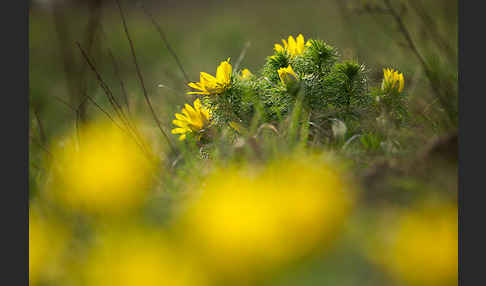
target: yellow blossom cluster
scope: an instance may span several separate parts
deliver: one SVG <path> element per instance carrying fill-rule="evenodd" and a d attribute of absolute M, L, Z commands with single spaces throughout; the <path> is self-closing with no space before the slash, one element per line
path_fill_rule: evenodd
<path fill-rule="evenodd" d="M 390 92 L 395 91 L 399 93 L 403 92 L 404 84 L 404 79 L 403 74 L 397 71 L 390 68 L 386 68 L 388 69 L 383 69 L 384 76 L 381 87 L 382 91 L 386 92 Z"/>
<path fill-rule="evenodd" d="M 231 64 L 229 63 L 230 59 L 229 57 L 226 61 L 221 62 L 217 69 L 216 73 L 216 77 L 204 72 L 200 73 L 200 82 L 192 82 L 187 85 L 192 88 L 199 90 L 200 91 L 196 91 L 188 92 L 188 94 L 200 94 L 204 95 L 219 94 L 225 91 L 229 86 L 231 82 L 232 68 Z"/>
<path fill-rule="evenodd" d="M 302 54 L 306 46 L 310 45 L 310 42 L 305 43 L 304 38 L 302 34 L 299 34 L 294 40 L 294 37 L 290 35 L 287 40 L 283 39 L 282 40 L 283 46 L 279 44 L 275 44 L 274 46 L 274 50 L 278 52 L 287 52 L 292 56 L 294 56 Z"/>
<path fill-rule="evenodd" d="M 200 138 L 202 132 L 210 125 L 211 114 L 208 108 L 204 107 L 201 103 L 200 99 L 196 99 L 193 104 L 193 107 L 188 104 L 187 103 L 181 112 L 183 114 L 177 113 L 175 115 L 176 119 L 171 122 L 178 127 L 171 130 L 172 134 L 182 134 L 179 136 L 179 140 L 185 140 L 188 133 L 195 133 Z"/>

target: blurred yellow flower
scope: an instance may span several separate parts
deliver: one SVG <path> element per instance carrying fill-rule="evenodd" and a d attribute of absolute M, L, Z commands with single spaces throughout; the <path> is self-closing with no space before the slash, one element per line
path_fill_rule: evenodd
<path fill-rule="evenodd" d="M 204 72 L 200 73 L 200 82 L 192 82 L 187 85 L 193 88 L 199 90 L 199 91 L 188 92 L 188 94 L 201 94 L 206 95 L 215 94 L 219 94 L 223 92 L 230 86 L 231 82 L 232 67 L 229 62 L 230 58 L 225 61 L 221 62 L 217 69 L 216 73 L 216 77 Z"/>
<path fill-rule="evenodd" d="M 312 253 L 317 248 L 326 248 L 339 232 L 345 223 L 353 201 L 349 186 L 338 170 L 324 163 L 316 156 L 305 156 L 276 162 L 262 170 L 250 166 L 243 168 L 233 166 L 218 170 L 209 177 L 203 186 L 201 197 L 197 197 L 189 209 L 181 224 L 184 228 L 192 246 L 215 272 L 224 275 L 245 277 L 252 271 L 265 271 Z"/>
<path fill-rule="evenodd" d="M 243 69 L 241 72 L 241 76 L 240 76 L 242 80 L 248 79 L 252 76 L 254 75 L 250 72 L 250 70 L 248 69 Z"/>
<path fill-rule="evenodd" d="M 200 139 L 201 132 L 205 130 L 210 124 L 211 114 L 208 108 L 204 107 L 198 98 L 193 102 L 194 108 L 188 104 L 185 104 L 185 106 L 182 110 L 182 114 L 176 113 L 175 114 L 176 119 L 172 121 L 174 125 L 179 126 L 171 130 L 172 134 L 181 134 L 178 140 L 185 140 L 188 133 L 196 133 Z"/>
<path fill-rule="evenodd" d="M 89 251 L 83 273 L 88 286 L 132 286 L 136 285 L 151 286 L 169 285 L 174 286 L 202 286 L 207 284 L 204 275 L 189 256 L 165 240 L 163 233 L 154 232 L 153 230 L 135 229 L 128 228 L 122 230 L 105 232 L 98 237 L 96 245 Z"/>
<path fill-rule="evenodd" d="M 384 76 L 381 87 L 382 91 L 387 92 L 394 91 L 398 91 L 396 92 L 401 93 L 403 91 L 404 85 L 404 79 L 403 74 L 390 68 L 391 69 L 383 69 Z"/>
<path fill-rule="evenodd" d="M 62 227 L 60 224 L 47 219 L 40 215 L 38 211 L 33 209 L 31 205 L 29 212 L 29 285 L 35 285 L 43 279 L 59 274 L 62 268 L 61 255 L 66 248 L 68 243 L 69 233 L 66 228 Z"/>
<path fill-rule="evenodd" d="M 279 52 L 283 52 L 286 51 L 292 56 L 294 56 L 302 54 L 306 45 L 308 46 L 309 45 L 309 41 L 305 44 L 303 35 L 299 34 L 295 40 L 294 37 L 290 35 L 287 41 L 284 39 L 282 39 L 283 46 L 279 44 L 275 44 L 274 47 L 275 51 Z"/>
<path fill-rule="evenodd" d="M 110 121 L 98 121 L 87 125 L 79 130 L 79 144 L 75 141 L 76 133 L 66 137 L 62 146 L 55 146 L 53 153 L 54 180 L 48 192 L 68 208 L 85 212 L 106 214 L 115 213 L 120 214 L 137 207 L 141 205 L 145 199 L 156 167 L 153 155 L 144 153 L 138 143 L 124 131 Z M 147 150 L 149 144 L 144 144 Z"/>
<path fill-rule="evenodd" d="M 383 230 L 378 231 L 381 239 L 376 240 L 369 250 L 369 255 L 396 279 L 413 286 L 438 286 L 457 285 L 458 271 L 458 237 L 457 206 L 443 204 L 441 205 L 426 205 L 419 208 L 410 210 L 400 215 L 398 220 L 391 225 L 383 226 Z"/>
<path fill-rule="evenodd" d="M 295 72 L 293 70 L 290 64 L 289 66 L 285 68 L 281 68 L 278 70 L 278 74 L 281 81 L 283 85 L 287 85 L 288 84 L 296 81 L 297 80 L 297 76 Z"/>

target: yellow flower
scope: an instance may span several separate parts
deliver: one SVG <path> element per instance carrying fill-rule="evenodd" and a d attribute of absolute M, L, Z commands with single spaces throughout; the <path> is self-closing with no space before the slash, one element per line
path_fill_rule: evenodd
<path fill-rule="evenodd" d="M 85 212 L 106 214 L 111 213 L 121 214 L 140 206 L 146 199 L 155 168 L 153 160 L 149 159 L 136 141 L 116 125 L 109 121 L 102 121 L 89 124 L 79 131 L 79 141 L 77 145 L 75 138 L 78 137 L 76 133 L 68 135 L 62 146 L 56 146 L 53 152 L 54 180 L 49 192 L 67 208 L 79 210 Z"/>
<path fill-rule="evenodd" d="M 383 69 L 384 77 L 382 82 L 381 89 L 385 92 L 396 91 L 399 93 L 401 93 L 404 87 L 404 79 L 403 74 L 390 68 L 391 69 Z"/>
<path fill-rule="evenodd" d="M 177 224 L 183 227 L 190 246 L 205 260 L 209 268 L 219 275 L 227 275 L 233 278 L 246 279 L 256 272 L 270 270 L 312 253 L 317 248 L 327 249 L 345 224 L 353 201 L 353 197 L 349 186 L 340 172 L 329 164 L 324 163 L 316 156 L 304 156 L 300 158 L 283 159 L 262 169 L 251 166 L 231 166 L 219 169 L 210 175 L 202 186 L 203 191 L 188 208 L 188 212 L 183 218 L 183 223 Z"/>
<path fill-rule="evenodd" d="M 287 42 L 284 38 L 283 40 L 282 38 L 283 46 L 279 44 L 275 44 L 274 49 L 278 52 L 282 52 L 286 51 L 292 56 L 294 56 L 302 54 L 306 45 L 307 46 L 311 43 L 308 41 L 305 45 L 304 40 L 303 34 L 299 34 L 295 40 L 293 36 L 289 36 Z"/>
<path fill-rule="evenodd" d="M 293 70 L 290 64 L 289 66 L 285 68 L 281 68 L 278 70 L 278 74 L 282 84 L 286 85 L 297 80 L 297 76 L 295 72 Z"/>
<path fill-rule="evenodd" d="M 188 92 L 188 94 L 201 94 L 206 95 L 215 94 L 219 94 L 225 91 L 229 86 L 231 82 L 232 67 L 229 62 L 230 58 L 225 61 L 221 62 L 217 69 L 216 73 L 216 77 L 204 72 L 200 73 L 200 82 L 192 82 L 187 85 L 193 88 L 199 90 L 199 91 Z"/>
<path fill-rule="evenodd" d="M 247 69 L 243 69 L 241 72 L 241 77 L 240 75 L 241 79 L 243 79 L 244 80 L 249 78 L 254 75 Z"/>
<path fill-rule="evenodd" d="M 207 283 L 203 273 L 190 256 L 164 239 L 167 235 L 150 230 L 131 228 L 125 229 L 112 231 L 114 230 L 105 231 L 98 236 L 97 243 L 87 254 L 86 266 L 82 269 L 87 285 L 96 286 L 131 286 L 135 285 L 154 286 L 166 285 L 177 286 L 201 286 Z"/>
<path fill-rule="evenodd" d="M 174 125 L 179 126 L 171 130 L 172 134 L 181 134 L 178 140 L 185 140 L 187 133 L 198 133 L 199 137 L 202 131 L 209 126 L 210 122 L 211 115 L 209 109 L 205 108 L 201 103 L 199 99 L 196 99 L 193 104 L 194 108 L 188 104 L 185 104 L 185 106 L 182 110 L 182 114 L 176 113 L 175 115 L 176 119 L 172 121 Z"/>
<path fill-rule="evenodd" d="M 458 249 L 457 206 L 440 203 L 442 204 L 426 205 L 399 214 L 398 220 L 394 220 L 390 225 L 386 224 L 379 229 L 377 234 L 379 238 L 370 246 L 368 255 L 379 264 L 396 279 L 412 286 L 438 286 L 457 285 Z"/>
<path fill-rule="evenodd" d="M 31 206 L 29 213 L 29 285 L 36 285 L 41 280 L 57 274 L 63 269 L 61 258 L 63 251 L 66 250 L 69 240 L 69 231 L 56 222 L 44 218 L 35 207 Z"/>

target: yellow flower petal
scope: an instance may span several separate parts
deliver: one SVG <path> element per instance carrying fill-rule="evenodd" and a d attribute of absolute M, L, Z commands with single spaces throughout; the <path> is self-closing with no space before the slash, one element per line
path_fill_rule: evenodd
<path fill-rule="evenodd" d="M 241 77 L 242 79 L 246 79 L 250 78 L 253 74 L 247 69 L 243 69 L 241 72 Z"/>
<path fill-rule="evenodd" d="M 190 120 L 190 118 L 191 118 L 189 113 L 188 112 L 184 107 L 181 112 L 185 115 L 186 119 L 186 120 Z"/>
<path fill-rule="evenodd" d="M 284 52 L 284 48 L 281 46 L 283 45 L 277 44 L 274 45 L 274 50 L 277 52 Z"/>
<path fill-rule="evenodd" d="M 172 135 L 173 134 L 177 134 L 186 133 L 187 131 L 187 129 L 183 128 L 175 128 L 171 130 Z"/>
<path fill-rule="evenodd" d="M 173 120 L 172 123 L 177 126 L 184 128 L 187 128 L 188 123 L 187 121 L 179 120 Z"/>
<path fill-rule="evenodd" d="M 222 63 L 218 66 L 216 74 L 216 78 L 217 82 L 224 86 L 225 86 L 230 83 L 230 80 L 232 71 L 232 67 L 229 63 L 229 59 L 230 61 L 229 57 L 227 61 L 220 62 Z"/>
<path fill-rule="evenodd" d="M 196 112 L 194 108 L 188 104 L 185 104 L 184 108 L 188 111 L 191 118 L 193 117 Z"/>
<path fill-rule="evenodd" d="M 207 73 L 203 72 L 201 72 L 200 75 L 200 79 L 201 83 L 213 82 L 216 81 L 216 78 L 213 76 Z"/>
<path fill-rule="evenodd" d="M 192 88 L 204 91 L 205 90 L 203 86 L 199 83 L 195 83 L 191 82 L 192 83 L 188 83 L 188 86 Z"/>
<path fill-rule="evenodd" d="M 303 51 L 305 46 L 304 42 L 304 38 L 302 34 L 300 34 L 297 36 L 296 43 L 296 49 L 298 54 L 301 54 Z"/>
<path fill-rule="evenodd" d="M 280 79 L 282 83 L 283 84 L 285 85 L 293 81 L 297 80 L 297 76 L 290 65 L 289 66 L 285 68 L 281 68 L 278 70 L 278 74 Z"/>
<path fill-rule="evenodd" d="M 282 39 L 282 43 L 284 44 L 284 49 L 287 49 L 288 48 L 288 44 L 286 40 L 284 39 Z"/>
<path fill-rule="evenodd" d="M 175 113 L 175 117 L 179 120 L 186 120 L 188 119 L 184 116 L 178 113 Z"/>
<path fill-rule="evenodd" d="M 206 95 L 210 95 L 210 92 L 208 91 L 205 91 L 201 92 L 187 92 L 187 94 L 199 94 Z"/>
<path fill-rule="evenodd" d="M 201 107 L 202 106 L 199 98 L 195 100 L 193 104 L 196 111 L 200 111 Z"/>

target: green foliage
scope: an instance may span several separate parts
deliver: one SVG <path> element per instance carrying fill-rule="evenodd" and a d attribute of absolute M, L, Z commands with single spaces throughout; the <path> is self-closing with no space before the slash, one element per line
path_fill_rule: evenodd
<path fill-rule="evenodd" d="M 301 101 L 299 108 L 314 122 L 313 128 L 330 129 L 329 118 L 335 118 L 343 121 L 346 125 L 357 126 L 362 117 L 376 113 L 370 112 L 373 103 L 372 96 L 368 90 L 368 80 L 365 66 L 355 61 L 339 61 L 338 53 L 336 49 L 323 41 L 311 39 L 307 43 L 303 51 L 299 54 L 292 55 L 286 51 L 277 51 L 271 56 L 267 57 L 265 64 L 258 74 L 244 80 L 237 74 L 233 76 L 231 87 L 221 94 L 207 96 L 206 100 L 213 111 L 213 118 L 216 125 L 223 126 L 233 121 L 241 123 L 248 128 L 255 115 L 256 108 L 260 108 L 261 112 L 258 123 L 276 123 L 291 115 L 300 93 Z M 279 76 L 279 69 L 288 67 L 290 65 L 298 78 L 296 82 L 283 83 Z M 307 131 L 309 135 L 313 133 L 311 129 Z"/>
<path fill-rule="evenodd" d="M 407 98 L 405 93 L 401 93 L 396 90 L 392 90 L 388 92 L 384 92 L 384 91 L 378 88 L 373 88 L 370 93 L 370 99 L 373 101 L 374 111 L 378 118 L 385 118 L 389 120 L 397 127 L 399 127 L 409 119 L 409 113 L 407 107 Z"/>
<path fill-rule="evenodd" d="M 303 52 L 302 56 L 297 56 L 293 62 L 295 70 L 301 73 L 306 74 L 311 74 L 316 73 L 323 76 L 329 73 L 331 67 L 335 64 L 338 59 L 338 54 L 335 48 L 325 43 L 324 41 L 311 39 L 309 41 L 309 45 Z"/>
<path fill-rule="evenodd" d="M 364 148 L 369 151 L 377 151 L 380 147 L 382 142 L 382 138 L 376 134 L 370 133 L 366 133 L 368 134 L 364 134 L 360 137 L 360 141 Z"/>
<path fill-rule="evenodd" d="M 277 73 L 278 69 L 286 67 L 291 63 L 290 55 L 288 53 L 284 52 L 276 52 L 273 56 L 267 57 L 267 59 L 262 72 L 262 76 L 267 78 L 268 79 L 273 83 L 277 84 L 280 81 Z"/>

